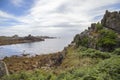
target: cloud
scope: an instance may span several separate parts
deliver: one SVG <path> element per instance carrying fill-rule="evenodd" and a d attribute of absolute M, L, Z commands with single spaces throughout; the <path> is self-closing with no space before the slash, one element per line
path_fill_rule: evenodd
<path fill-rule="evenodd" d="M 76 33 L 82 30 L 83 30 L 89 26 L 90 26 L 91 23 L 100 20 L 101 16 L 103 16 L 104 13 L 106 9 L 111 10 L 109 11 L 118 10 L 113 6 L 112 5 L 120 3 L 120 1 L 118 0 L 109 0 L 111 1 L 105 0 L 100 0 L 102 1 L 94 0 L 35 0 L 35 2 L 33 6 L 27 12 L 28 14 L 23 16 L 17 17 L 16 17 L 12 15 L 6 14 L 8 13 L 3 14 L 3 12 L 0 12 L 0 16 L 4 17 L 3 20 L 5 19 L 9 19 L 10 18 L 15 20 L 19 22 L 20 24 L 12 26 L 11 26 L 8 28 L 4 28 L 4 32 L 2 28 L 1 32 L 2 30 L 2 33 L 9 32 L 9 34 L 22 34 L 22 35 L 30 33 L 33 34 L 56 34 L 57 36 L 57 33 L 65 33 L 73 30 L 75 32 L 76 30 Z M 14 5 L 21 6 L 19 5 L 23 3 L 23 0 L 12 0 Z"/>
<path fill-rule="evenodd" d="M 18 7 L 23 6 L 20 4 L 23 4 L 24 0 L 11 0 L 12 4 Z"/>
<path fill-rule="evenodd" d="M 67 23 L 71 24 L 72 23 L 81 22 L 85 23 L 86 21 L 86 23 L 91 22 L 92 19 L 96 16 L 102 15 L 105 11 L 104 6 L 108 6 L 113 4 L 118 3 L 119 0 L 115 0 L 107 1 L 103 0 L 99 1 L 93 0 L 85 0 L 83 4 L 83 0 L 73 0 L 75 1 L 71 0 L 39 0 L 37 1 L 36 1 L 35 5 L 28 11 L 30 12 L 29 15 L 25 18 L 24 16 L 23 20 L 22 18 L 23 22 L 27 23 L 32 22 L 32 24 L 38 24 L 42 26 L 50 26 L 57 25 L 61 23 Z M 107 8 L 107 9 L 111 9 L 109 8 L 111 7 Z M 100 8 L 103 7 L 102 9 Z"/>
<path fill-rule="evenodd" d="M 21 21 L 19 20 L 20 19 L 15 16 L 11 14 L 8 14 L 7 12 L 0 10 L 0 27 L 2 27 L 7 26 L 11 27 L 11 25 L 17 25 L 21 23 Z M 1 26 L 1 25 L 2 25 L 3 26 Z"/>
<path fill-rule="evenodd" d="M 0 17 L 3 18 L 14 18 L 12 17 L 16 18 L 14 16 L 7 13 L 1 10 L 0 11 Z"/>

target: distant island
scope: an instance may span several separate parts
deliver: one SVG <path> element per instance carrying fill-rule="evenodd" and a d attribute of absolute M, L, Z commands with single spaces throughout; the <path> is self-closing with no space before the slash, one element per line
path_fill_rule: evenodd
<path fill-rule="evenodd" d="M 34 36 L 30 34 L 28 36 L 20 37 L 18 35 L 8 36 L 0 36 L 0 45 L 7 45 L 12 44 L 25 43 L 36 42 L 41 41 L 45 41 L 45 39 L 53 39 L 57 37 L 42 36 Z"/>

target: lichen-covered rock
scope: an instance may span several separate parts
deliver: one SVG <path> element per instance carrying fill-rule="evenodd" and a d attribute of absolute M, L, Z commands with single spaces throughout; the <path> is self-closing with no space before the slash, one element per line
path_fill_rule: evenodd
<path fill-rule="evenodd" d="M 107 9 L 106 12 L 102 20 L 101 19 L 101 24 L 105 27 L 110 28 L 118 32 L 119 34 L 120 32 L 120 12 L 114 11 L 116 12 L 109 12 Z"/>
<path fill-rule="evenodd" d="M 0 77 L 4 76 L 5 75 L 9 75 L 8 70 L 6 64 L 2 61 L 0 61 Z"/>

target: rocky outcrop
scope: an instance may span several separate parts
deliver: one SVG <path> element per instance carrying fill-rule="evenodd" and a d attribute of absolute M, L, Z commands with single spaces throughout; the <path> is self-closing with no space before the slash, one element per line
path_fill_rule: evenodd
<path fill-rule="evenodd" d="M 44 39 L 42 38 L 33 36 L 29 34 L 29 35 L 23 38 L 23 40 L 27 40 L 25 41 L 30 42 L 40 41 L 44 41 Z"/>
<path fill-rule="evenodd" d="M 119 12 L 115 11 L 116 12 L 109 12 L 107 9 L 106 12 L 101 22 L 101 24 L 105 27 L 110 28 L 118 32 L 119 34 L 120 32 L 120 10 Z"/>
<path fill-rule="evenodd" d="M 92 23 L 90 27 L 88 27 L 88 29 L 84 31 L 79 34 L 76 35 L 73 42 L 76 44 L 76 47 L 83 46 L 88 48 L 92 48 L 103 51 L 113 51 L 115 48 L 120 47 L 120 12 L 109 12 L 107 10 L 102 20 L 101 19 L 101 23 L 97 22 L 99 23 Z"/>
<path fill-rule="evenodd" d="M 8 70 L 6 64 L 2 61 L 0 61 L 0 77 L 4 76 L 5 75 L 9 75 Z"/>
<path fill-rule="evenodd" d="M 84 46 L 88 48 L 92 48 L 97 49 L 98 48 L 97 43 L 98 42 L 96 42 L 99 36 L 99 34 L 97 34 L 98 28 L 96 27 L 96 23 L 91 24 L 91 27 L 88 27 L 88 30 L 86 30 L 81 33 L 76 35 L 73 42 L 77 43 L 76 44 L 76 46 L 80 46 L 78 45 Z"/>

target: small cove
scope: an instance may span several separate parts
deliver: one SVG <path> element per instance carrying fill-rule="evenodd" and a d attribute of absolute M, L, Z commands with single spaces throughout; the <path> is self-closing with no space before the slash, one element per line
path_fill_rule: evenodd
<path fill-rule="evenodd" d="M 28 43 L 14 44 L 10 45 L 6 45 L 0 46 L 0 58 L 4 58 L 5 56 L 9 57 L 15 55 L 20 55 L 24 53 L 27 54 L 34 55 L 38 54 L 36 55 L 45 54 L 46 54 L 58 52 L 63 50 L 65 46 L 66 47 L 69 43 L 70 45 L 70 43 L 72 40 L 72 38 L 67 38 L 69 37 L 65 38 L 61 38 L 51 39 L 47 39 L 44 41 L 36 42 Z"/>

